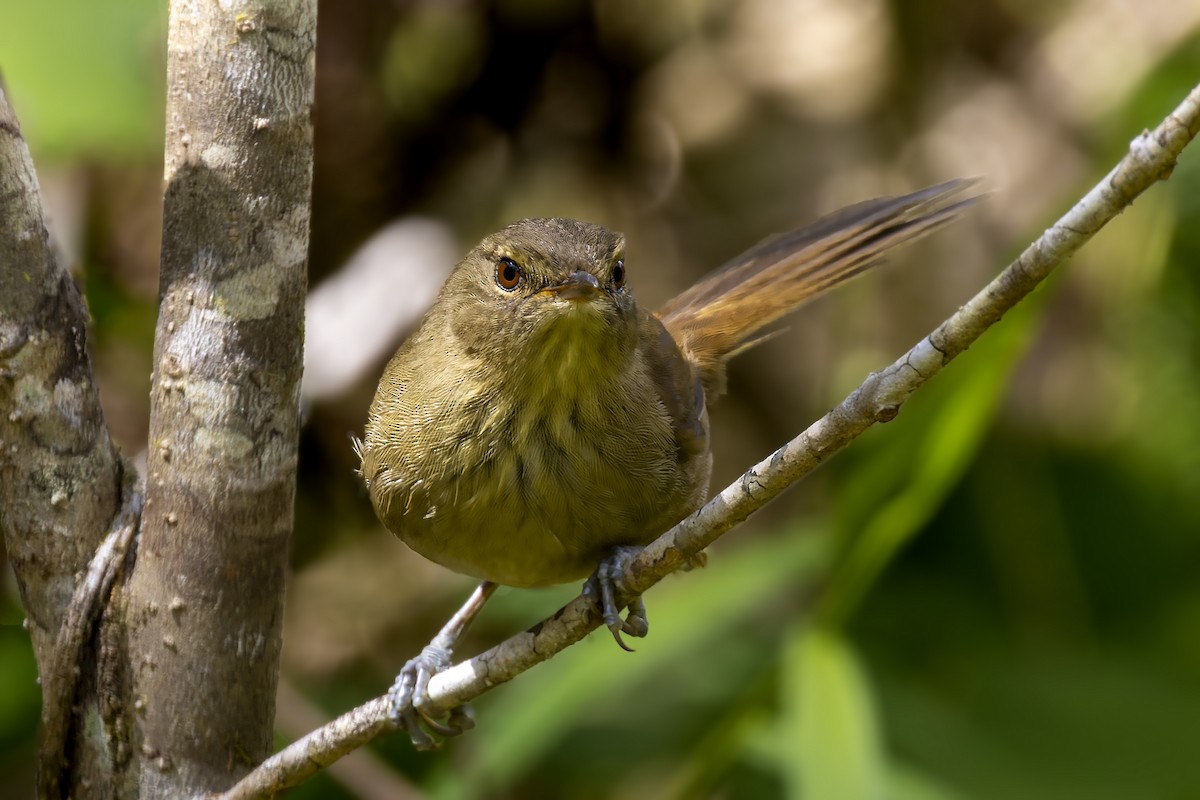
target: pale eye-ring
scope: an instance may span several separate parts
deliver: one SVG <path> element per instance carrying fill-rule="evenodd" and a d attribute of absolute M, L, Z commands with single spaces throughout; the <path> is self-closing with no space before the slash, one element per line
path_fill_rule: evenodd
<path fill-rule="evenodd" d="M 517 288 L 521 281 L 523 273 L 521 268 L 513 259 L 506 257 L 501 257 L 497 263 L 495 280 L 498 286 L 505 291 L 509 292 L 513 291 Z"/>

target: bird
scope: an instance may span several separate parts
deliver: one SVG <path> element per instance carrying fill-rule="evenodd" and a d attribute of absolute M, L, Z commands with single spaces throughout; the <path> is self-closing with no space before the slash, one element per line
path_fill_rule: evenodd
<path fill-rule="evenodd" d="M 442 734 L 456 734 L 472 723 L 461 713 L 444 725 L 419 712 L 431 676 L 448 665 L 454 643 L 497 585 L 534 588 L 588 578 L 584 591 L 595 598 L 617 643 L 629 650 L 620 634 L 643 637 L 649 628 L 642 598 L 630 599 L 624 620 L 617 605 L 623 566 L 648 542 L 703 505 L 712 471 L 708 408 L 725 390 L 728 359 L 769 337 L 772 324 L 804 303 L 878 264 L 887 251 L 943 227 L 978 197 L 966 193 L 973 181 L 956 179 L 898 197 L 876 198 L 842 209 L 792 232 L 769 238 L 716 270 L 653 312 L 635 301 L 624 236 L 598 224 L 563 218 L 522 219 L 486 237 L 455 267 L 417 328 L 387 363 L 356 447 L 371 502 L 381 522 L 420 555 L 484 583 L 420 656 L 406 664 L 392 689 L 393 715 L 420 747 L 433 746 L 421 723 Z"/>

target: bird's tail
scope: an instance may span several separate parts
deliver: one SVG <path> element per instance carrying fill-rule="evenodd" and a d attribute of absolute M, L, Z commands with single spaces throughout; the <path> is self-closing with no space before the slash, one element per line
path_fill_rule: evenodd
<path fill-rule="evenodd" d="M 973 180 L 954 180 L 896 198 L 879 198 L 844 208 L 798 230 L 769 239 L 738 256 L 665 305 L 656 314 L 698 370 L 710 400 L 724 391 L 725 361 L 734 354 L 762 340 L 761 330 L 798 306 L 879 263 L 889 249 L 920 238 L 950 222 L 979 196 L 962 196 Z"/>

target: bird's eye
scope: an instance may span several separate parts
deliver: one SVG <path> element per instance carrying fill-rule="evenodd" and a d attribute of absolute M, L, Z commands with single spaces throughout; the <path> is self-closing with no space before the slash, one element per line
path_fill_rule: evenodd
<path fill-rule="evenodd" d="M 617 260 L 612 268 L 611 277 L 611 283 L 614 288 L 620 288 L 624 285 L 625 279 L 625 270 L 623 260 Z"/>
<path fill-rule="evenodd" d="M 502 289 L 509 292 L 514 291 L 520 283 L 523 274 L 519 265 L 511 258 L 504 257 L 499 259 L 496 270 L 496 283 Z"/>

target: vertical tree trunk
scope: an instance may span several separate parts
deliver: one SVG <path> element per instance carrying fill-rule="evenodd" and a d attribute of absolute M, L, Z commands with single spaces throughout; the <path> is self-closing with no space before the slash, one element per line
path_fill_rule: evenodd
<path fill-rule="evenodd" d="M 164 224 L 159 312 L 154 351 L 146 503 L 137 563 L 125 597 L 140 785 L 143 797 L 182 796 L 224 788 L 271 752 L 273 708 L 281 638 L 283 586 L 293 516 L 312 153 L 310 114 L 314 80 L 315 0 L 268 0 L 218 3 L 204 0 L 173 0 L 170 10 Z"/>

